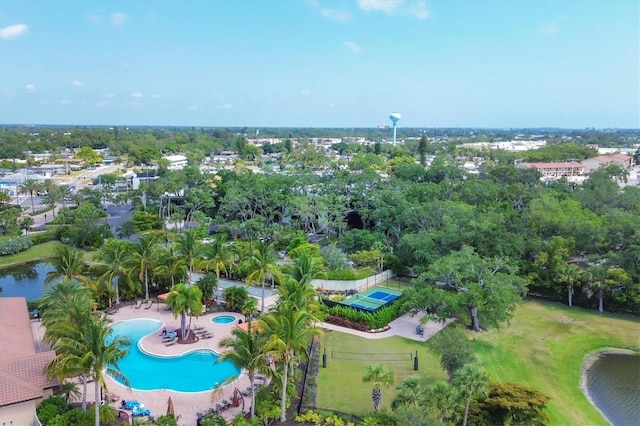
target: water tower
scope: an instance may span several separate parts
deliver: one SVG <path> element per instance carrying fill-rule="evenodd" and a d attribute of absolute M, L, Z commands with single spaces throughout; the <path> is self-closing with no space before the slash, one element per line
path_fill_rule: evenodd
<path fill-rule="evenodd" d="M 392 121 L 393 129 L 393 145 L 396 145 L 396 131 L 397 123 L 401 118 L 401 114 L 397 112 L 394 112 L 389 115 L 390 120 Z"/>

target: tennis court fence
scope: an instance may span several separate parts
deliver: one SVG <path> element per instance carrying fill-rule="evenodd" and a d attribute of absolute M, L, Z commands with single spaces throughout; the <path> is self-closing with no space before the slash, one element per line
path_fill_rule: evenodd
<path fill-rule="evenodd" d="M 354 290 L 358 292 L 362 291 L 374 286 L 385 282 L 386 281 L 396 276 L 391 270 L 386 270 L 378 274 L 358 280 L 324 280 L 316 279 L 311 281 L 311 284 L 317 289 L 333 291 L 345 291 Z"/>

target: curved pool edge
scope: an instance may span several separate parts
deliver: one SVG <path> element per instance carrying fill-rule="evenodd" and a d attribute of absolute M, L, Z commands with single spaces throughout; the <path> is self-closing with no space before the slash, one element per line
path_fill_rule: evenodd
<path fill-rule="evenodd" d="M 584 357 L 580 372 L 580 382 L 579 387 L 587 399 L 591 406 L 595 408 L 605 421 L 606 420 L 611 426 L 613 423 L 595 403 L 589 391 L 587 383 L 587 377 L 589 370 L 598 359 L 605 355 L 617 354 L 626 355 L 640 356 L 640 352 L 628 349 L 609 347 L 598 349 L 588 353 Z"/>
<path fill-rule="evenodd" d="M 234 313 L 223 313 L 216 315 L 212 316 L 210 320 L 209 321 L 212 325 L 219 326 L 225 326 L 237 324 L 240 319 L 242 319 L 243 318 L 239 316 Z M 216 322 L 214 321 L 219 318 L 232 318 L 232 320 L 228 322 Z"/>
<path fill-rule="evenodd" d="M 222 354 L 211 348 L 199 347 L 171 354 L 162 354 L 156 353 L 144 347 L 143 341 L 148 338 L 153 338 L 156 332 L 166 325 L 164 321 L 153 318 L 145 317 L 141 318 L 132 318 L 114 321 L 109 324 L 109 328 L 118 323 L 124 323 L 143 320 L 158 323 L 159 327 L 138 339 L 136 345 L 139 350 L 148 356 L 161 359 L 174 358 L 178 358 L 195 352 L 204 351 L 212 353 L 219 358 Z M 142 389 L 132 386 L 125 385 L 106 373 L 105 368 L 105 376 L 109 378 L 115 384 L 124 390 L 130 390 L 140 392 L 147 392 L 168 391 L 183 394 L 198 394 L 208 392 L 212 392 L 216 386 L 203 390 L 191 391 L 179 390 L 171 388 Z M 242 369 L 235 375 L 235 379 L 221 386 L 221 388 L 225 388 L 230 385 L 236 383 L 245 374 L 246 370 Z M 228 313 L 227 316 L 233 316 Z M 216 324 L 219 325 L 227 325 L 225 324 Z"/>

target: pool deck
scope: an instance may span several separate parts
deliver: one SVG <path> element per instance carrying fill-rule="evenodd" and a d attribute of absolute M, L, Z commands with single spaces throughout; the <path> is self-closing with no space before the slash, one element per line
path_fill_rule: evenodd
<path fill-rule="evenodd" d="M 119 410 L 121 400 L 136 400 L 149 409 L 153 417 L 158 417 L 167 413 L 168 398 L 171 397 L 179 426 L 191 426 L 196 424 L 197 413 L 206 411 L 225 399 L 230 400 L 235 389 L 243 391 L 249 387 L 249 380 L 245 373 L 242 373 L 236 381 L 222 388 L 211 403 L 211 391 L 187 393 L 168 390 L 145 391 L 129 389 L 107 376 L 107 385 L 108 393 L 113 393 L 119 396 L 119 401 L 112 404 Z M 140 347 L 148 353 L 164 356 L 175 356 L 201 349 L 211 349 L 217 353 L 221 352 L 219 344 L 220 340 L 231 335 L 232 330 L 236 327 L 237 321 L 225 324 L 216 324 L 211 321 L 215 316 L 232 315 L 237 319 L 245 319 L 241 314 L 228 312 L 207 313 L 199 318 L 192 318 L 192 326 L 203 327 L 215 336 L 209 339 L 202 339 L 195 343 L 186 345 L 178 344 L 166 346 L 158 331 L 141 338 Z M 424 332 L 421 336 L 416 333 L 416 327 L 419 322 L 419 315 L 413 316 L 406 314 L 390 323 L 388 331 L 376 333 L 368 333 L 320 322 L 318 326 L 326 330 L 334 330 L 359 336 L 364 338 L 375 339 L 397 336 L 424 342 L 446 326 L 451 320 L 444 323 L 431 321 L 424 324 Z M 154 303 L 150 309 L 135 309 L 133 305 L 123 306 L 115 313 L 107 315 L 112 322 L 145 318 L 160 320 L 169 331 L 180 327 L 180 318 L 175 318 L 164 303 Z M 43 332 L 40 322 L 32 321 L 32 330 L 36 346 L 42 349 L 41 339 Z M 231 408 L 223 411 L 223 416 L 228 420 L 240 412 L 242 408 Z M 246 396 L 244 412 L 249 412 L 250 398 Z M 90 387 L 87 397 L 88 402 L 93 402 L 93 392 Z M 266 305 L 271 306 L 276 300 L 266 300 Z"/>

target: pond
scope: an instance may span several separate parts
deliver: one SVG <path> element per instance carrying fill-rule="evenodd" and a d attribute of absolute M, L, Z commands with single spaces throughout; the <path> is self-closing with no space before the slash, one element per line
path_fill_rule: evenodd
<path fill-rule="evenodd" d="M 614 426 L 624 426 L 637 424 L 640 417 L 640 356 L 631 354 L 611 353 L 602 355 L 586 370 L 586 389 L 595 406 L 601 411 Z"/>
<path fill-rule="evenodd" d="M 2 290 L 0 297 L 24 297 L 29 301 L 37 300 L 42 297 L 44 287 L 43 282 L 48 272 L 54 270 L 51 265 L 43 262 L 32 262 L 13 266 L 0 270 L 0 287 Z"/>

